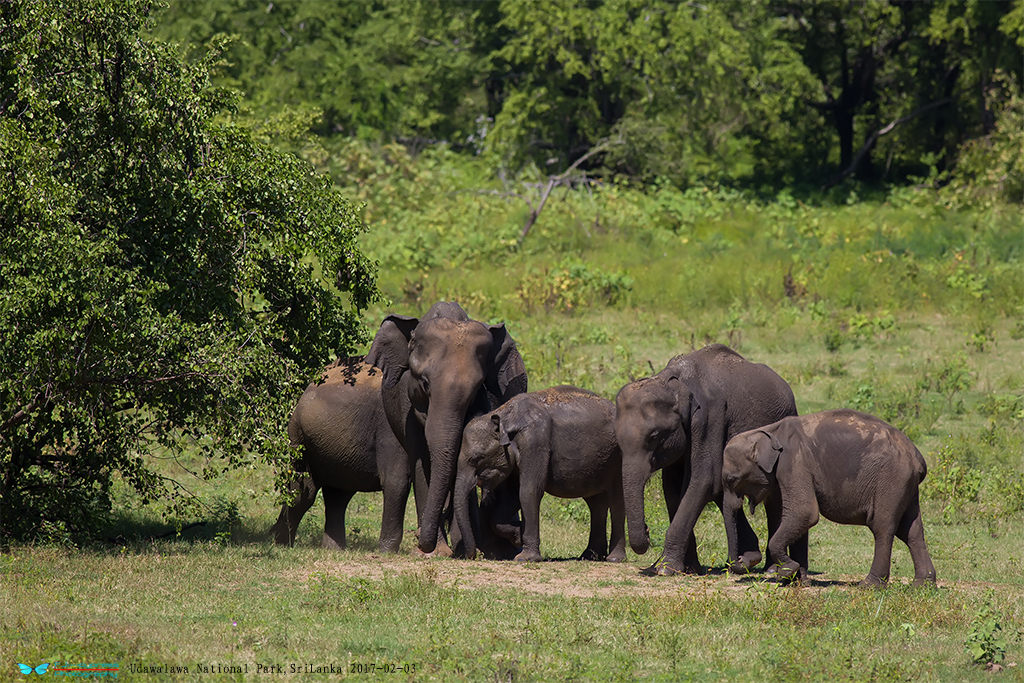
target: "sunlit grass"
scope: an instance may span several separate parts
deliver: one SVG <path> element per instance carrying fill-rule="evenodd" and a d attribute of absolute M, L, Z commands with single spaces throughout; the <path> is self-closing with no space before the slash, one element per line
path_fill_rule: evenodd
<path fill-rule="evenodd" d="M 589 519 L 585 503 L 544 497 L 540 550 L 548 561 L 532 565 L 414 558 L 415 512 L 410 500 L 400 554 L 390 558 L 375 553 L 383 501 L 379 493 L 356 494 L 347 511 L 349 551 L 339 554 L 319 549 L 324 519 L 320 502 L 302 519 L 295 548 L 276 548 L 266 532 L 278 514 L 272 473 L 263 468 L 239 469 L 213 482 L 198 479 L 201 461 L 160 461 L 159 472 L 178 481 L 201 502 L 197 517 L 164 517 L 119 488 L 118 508 L 101 542 L 79 549 L 43 545 L 12 548 L 0 561 L 0 680 L 16 676 L 15 662 L 71 661 L 190 666 L 190 675 L 128 674 L 128 680 L 209 680 L 198 666 L 249 666 L 249 672 L 216 677 L 252 680 L 258 664 L 283 667 L 274 680 L 335 680 L 340 676 L 306 669 L 335 663 L 349 677 L 369 679 L 365 666 L 397 665 L 392 678 L 415 680 L 988 680 L 989 674 L 971 665 L 963 646 L 978 609 L 989 600 L 1009 627 L 1024 624 L 1024 439 L 1020 245 L 1007 216 L 957 216 L 926 207 L 730 207 L 723 199 L 695 204 L 694 220 L 673 223 L 628 193 L 591 198 L 573 194 L 553 204 L 519 252 L 487 242 L 515 233 L 516 217 L 507 214 L 500 234 L 480 233 L 478 223 L 493 214 L 475 213 L 470 224 L 429 223 L 431 264 L 386 267 L 380 281 L 393 303 L 366 313 L 372 330 L 387 310 L 416 316 L 440 298 L 460 300 L 472 317 L 507 324 L 523 354 L 533 390 L 565 382 L 611 397 L 628 381 L 661 370 L 670 358 L 712 342 L 728 343 L 750 359 L 770 365 L 792 385 L 801 413 L 846 406 L 880 414 L 908 431 L 931 468 L 922 490 L 926 538 L 940 578 L 938 589 L 912 589 L 909 551 L 895 542 L 890 589 L 866 592 L 851 586 L 868 572 L 873 544 L 868 530 L 821 521 L 811 532 L 809 587 L 792 589 L 751 577 L 729 577 L 721 514 L 711 505 L 697 522 L 698 551 L 709 575 L 648 579 L 636 572 L 656 559 L 669 521 L 657 474 L 647 487 L 647 511 L 653 549 L 616 567 L 574 561 L 586 544 Z M 542 278 L 569 255 L 595 273 L 631 277 L 633 287 L 612 305 L 594 296 L 570 310 L 549 310 L 516 294 L 527 277 Z M 381 229 L 371 244 L 410 248 L 414 214 L 406 206 L 404 223 Z M 1019 639 L 1009 645 L 1010 679 L 1024 669 Z M 750 518 L 763 545 L 768 531 L 762 508 Z M 466 221 L 458 198 L 437 217 Z M 484 265 L 462 257 L 483 248 Z M 376 220 L 402 218 L 374 207 Z"/>

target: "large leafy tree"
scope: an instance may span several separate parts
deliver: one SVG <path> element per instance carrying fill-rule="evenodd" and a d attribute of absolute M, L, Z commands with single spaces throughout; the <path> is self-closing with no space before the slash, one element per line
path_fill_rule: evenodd
<path fill-rule="evenodd" d="M 814 0 L 805 2 L 773 2 L 775 12 L 783 18 L 784 36 L 819 81 L 824 97 L 807 99 L 808 106 L 818 109 L 828 117 L 837 144 L 832 157 L 834 181 L 850 175 L 872 180 L 896 170 L 919 171 L 929 160 L 947 168 L 955 161 L 957 148 L 966 140 L 992 131 L 994 119 L 986 103 L 998 69 L 1005 69 L 1019 76 L 1024 72 L 1024 59 L 1008 19 L 1021 12 L 1021 2 L 994 1 L 929 2 L 858 0 Z M 872 158 L 879 146 L 885 153 L 884 167 Z"/>
<path fill-rule="evenodd" d="M 216 50 L 188 65 L 173 50 L 145 37 L 150 5 L 146 0 L 87 1 L 25 0 L 0 6 L 0 536 L 26 536 L 42 530 L 88 531 L 94 514 L 107 509 L 112 481 L 120 475 L 147 499 L 174 493 L 147 465 L 147 454 L 195 449 L 207 455 L 211 472 L 258 457 L 273 460 L 286 452 L 285 420 L 297 388 L 334 353 L 345 354 L 364 337 L 358 314 L 377 294 L 373 264 L 362 257 L 354 240 L 362 227 L 352 205 L 301 160 L 258 143 L 244 126 L 232 122 L 233 96 L 209 83 L 219 58 Z"/>
<path fill-rule="evenodd" d="M 821 117 L 802 108 L 803 98 L 818 95 L 819 88 L 797 53 L 780 36 L 781 26 L 764 5 L 745 3 L 680 3 L 657 0 L 623 0 L 618 2 L 503 0 L 500 6 L 504 42 L 492 57 L 490 81 L 503 85 L 488 149 L 513 168 L 528 160 L 560 171 L 597 148 L 608 150 L 589 163 L 648 181 L 662 176 L 682 185 L 701 180 L 727 182 L 748 178 L 766 167 L 777 177 L 782 163 L 796 168 L 815 156 L 815 134 L 807 135 Z"/>
<path fill-rule="evenodd" d="M 304 102 L 324 112 L 318 129 L 326 134 L 340 133 L 371 138 L 384 137 L 419 144 L 443 140 L 474 148 L 474 132 L 483 126 L 488 106 L 488 62 L 498 31 L 498 6 L 495 2 L 398 0 L 327 2 L 292 0 L 259 4 L 246 0 L 181 0 L 169 3 L 154 29 L 156 35 L 185 47 L 204 45 L 220 33 L 238 37 L 225 53 L 224 82 L 245 92 L 252 107 L 271 113 Z"/>

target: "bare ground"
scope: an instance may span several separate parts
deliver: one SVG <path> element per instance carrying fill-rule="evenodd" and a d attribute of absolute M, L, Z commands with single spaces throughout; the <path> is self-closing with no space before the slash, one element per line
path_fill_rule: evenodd
<path fill-rule="evenodd" d="M 536 563 L 473 561 L 368 554 L 358 558 L 352 557 L 319 560 L 293 574 L 294 579 L 304 582 L 314 575 L 326 575 L 344 579 L 359 577 L 378 581 L 388 575 L 413 574 L 424 579 L 466 590 L 493 588 L 522 591 L 546 596 L 555 595 L 585 598 L 596 597 L 677 596 L 685 594 L 695 597 L 713 593 L 739 596 L 749 592 L 781 585 L 764 579 L 760 573 L 737 577 L 719 570 L 712 570 L 706 576 L 684 575 L 669 577 L 647 577 L 639 574 L 639 570 L 648 564 L 585 562 L 573 560 L 552 560 Z M 820 591 L 832 588 L 856 591 L 861 575 L 813 575 L 802 590 Z M 939 587 L 951 585 L 940 580 Z"/>

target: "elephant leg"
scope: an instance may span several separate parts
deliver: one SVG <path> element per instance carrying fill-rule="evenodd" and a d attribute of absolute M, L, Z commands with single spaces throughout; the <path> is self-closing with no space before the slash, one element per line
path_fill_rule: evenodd
<path fill-rule="evenodd" d="M 602 561 L 607 557 L 607 537 L 608 497 L 606 492 L 601 493 L 584 499 L 588 506 L 590 513 L 591 525 L 588 546 L 580 556 L 579 560 Z"/>
<path fill-rule="evenodd" d="M 805 532 L 804 534 L 790 544 L 788 552 L 792 560 L 796 562 L 806 571 L 809 566 L 809 532 Z"/>
<path fill-rule="evenodd" d="M 605 561 L 612 562 L 624 562 L 626 558 L 625 509 L 621 480 L 617 480 L 609 497 L 611 520 L 611 534 L 608 555 Z"/>
<path fill-rule="evenodd" d="M 787 550 L 807 535 L 808 528 L 817 522 L 816 517 L 809 525 L 805 516 L 783 516 L 777 530 L 768 541 L 768 551 L 774 560 L 774 564 L 766 570 L 765 575 L 769 577 L 774 576 L 784 580 L 806 581 L 807 573 L 807 567 L 788 555 Z"/>
<path fill-rule="evenodd" d="M 290 485 L 290 489 L 295 493 L 294 501 L 291 506 L 283 505 L 278 520 L 271 528 L 271 532 L 277 544 L 290 546 L 294 545 L 298 526 L 302 518 L 315 501 L 319 489 L 309 475 L 305 475 Z"/>
<path fill-rule="evenodd" d="M 673 518 L 666 533 L 663 557 L 642 574 L 669 576 L 681 573 L 701 574 L 706 573 L 698 558 L 694 528 L 697 519 L 707 503 L 713 500 L 713 487 L 707 482 L 695 482 L 692 477 L 686 490 L 683 494 L 676 513 Z"/>
<path fill-rule="evenodd" d="M 874 555 L 870 571 L 860 585 L 862 587 L 881 587 L 887 585 L 891 563 L 891 555 L 895 530 L 888 526 L 871 528 L 874 538 Z"/>
<path fill-rule="evenodd" d="M 923 522 L 918 499 L 915 494 L 913 502 L 904 513 L 896 532 L 896 536 L 906 543 L 911 553 L 915 571 L 914 585 L 935 584 L 937 578 L 935 569 L 928 552 L 924 537 Z"/>
<path fill-rule="evenodd" d="M 520 519 L 519 478 L 515 472 L 508 479 L 497 486 L 494 490 L 484 494 L 480 503 L 481 519 L 487 519 L 494 534 L 516 548 L 516 553 L 522 546 L 522 523 Z"/>
<path fill-rule="evenodd" d="M 762 556 L 759 550 L 758 540 L 746 517 L 741 506 L 734 509 L 726 509 L 721 502 L 716 501 L 723 516 L 723 521 L 727 531 L 731 528 L 735 533 L 727 533 L 730 546 L 728 550 L 730 561 L 729 572 L 737 574 L 746 574 L 761 561 Z"/>
<path fill-rule="evenodd" d="M 346 546 L 345 529 L 345 515 L 347 506 L 355 492 L 329 487 L 324 487 L 323 492 L 325 512 L 325 524 L 322 547 L 345 551 Z"/>
<path fill-rule="evenodd" d="M 773 495 L 764 501 L 767 520 L 768 532 L 768 539 L 773 538 L 780 526 L 783 515 L 780 496 Z M 765 555 L 765 569 L 773 568 L 777 560 L 773 555 L 769 544 L 766 544 Z M 808 566 L 804 564 L 801 566 Z"/>
<path fill-rule="evenodd" d="M 397 553 L 401 543 L 403 532 L 405 512 L 411 483 L 407 476 L 393 481 L 385 482 L 383 490 L 383 510 L 381 528 L 378 546 L 380 553 Z"/>
<path fill-rule="evenodd" d="M 537 490 L 533 485 L 520 490 L 520 501 L 522 506 L 523 528 L 523 548 L 515 558 L 516 562 L 539 562 L 542 558 L 539 549 L 539 512 L 540 502 L 543 495 L 543 489 Z"/>
<path fill-rule="evenodd" d="M 679 509 L 689 492 L 689 473 L 686 464 L 677 463 L 662 470 L 662 483 L 670 524 L 666 537 L 663 553 L 659 559 L 639 573 L 646 576 L 671 575 L 684 572 L 703 574 L 703 569 L 698 558 L 695 535 L 692 530 L 696 520 L 696 514 L 689 526 L 679 520 Z M 688 540 L 684 543 L 679 542 L 680 537 Z M 699 506 L 702 510 L 707 501 Z M 670 539 L 677 538 L 675 543 Z"/>

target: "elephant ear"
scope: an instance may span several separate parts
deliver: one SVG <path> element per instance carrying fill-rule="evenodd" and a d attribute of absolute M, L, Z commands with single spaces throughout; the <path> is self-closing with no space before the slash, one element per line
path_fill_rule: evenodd
<path fill-rule="evenodd" d="M 503 324 L 487 326 L 492 338 L 492 346 L 485 378 L 485 386 L 490 404 L 490 408 L 494 409 L 508 401 L 512 396 L 527 392 L 527 376 L 524 363 L 513 339 Z"/>
<path fill-rule="evenodd" d="M 688 433 L 691 443 L 698 443 L 707 437 L 709 412 L 707 399 L 699 387 L 692 386 L 675 375 L 670 375 L 668 379 L 668 385 L 676 397 L 676 410 L 680 416 Z"/>
<path fill-rule="evenodd" d="M 415 329 L 419 322 L 418 318 L 398 315 L 389 315 L 383 321 L 375 337 L 365 361 L 366 363 L 383 369 L 387 383 L 393 383 L 408 368 L 409 350 L 409 343 Z"/>
<path fill-rule="evenodd" d="M 755 461 L 760 468 L 767 473 L 771 473 L 775 468 L 779 457 L 783 450 L 783 447 L 775 435 L 763 430 L 759 430 L 760 433 L 768 437 L 768 444 L 761 439 L 755 451 Z"/>
<path fill-rule="evenodd" d="M 505 449 L 513 466 L 518 467 L 519 457 L 519 451 L 514 439 L 520 428 L 515 425 L 509 424 L 507 420 L 502 420 L 499 414 L 495 413 L 491 416 L 498 435 L 498 444 Z"/>

